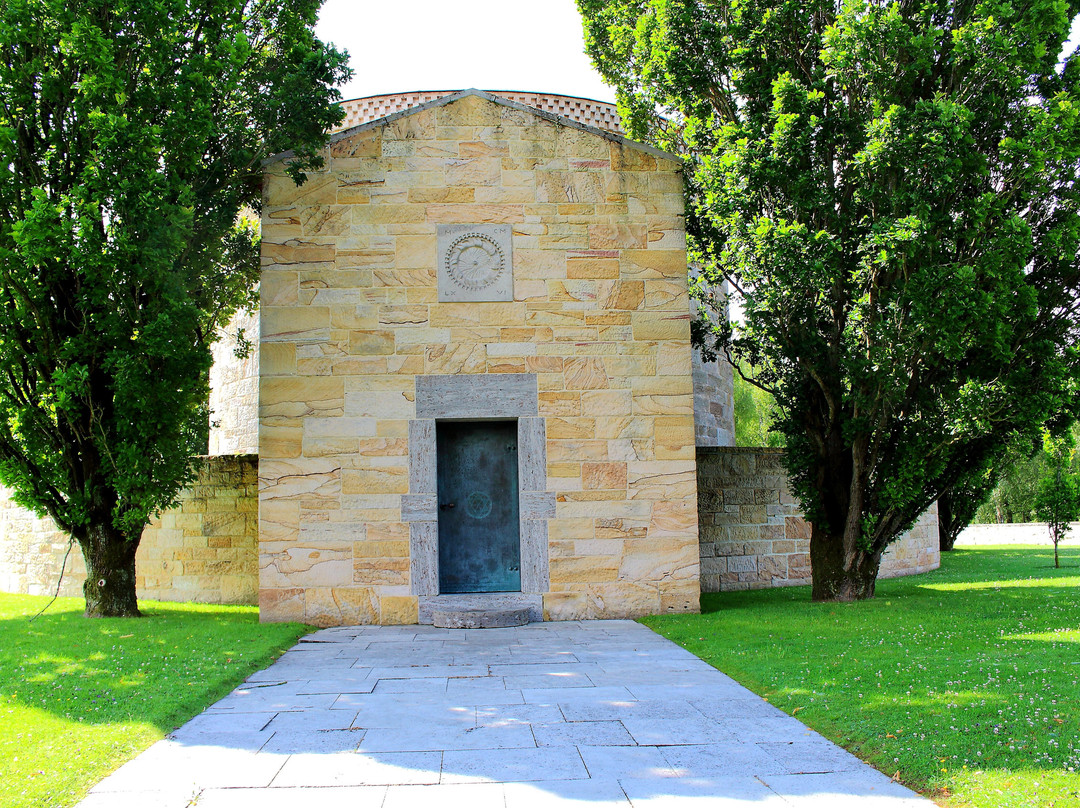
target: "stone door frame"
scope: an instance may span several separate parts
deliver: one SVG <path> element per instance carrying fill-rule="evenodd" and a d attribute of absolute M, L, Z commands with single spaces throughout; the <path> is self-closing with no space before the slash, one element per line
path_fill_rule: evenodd
<path fill-rule="evenodd" d="M 536 374 L 479 374 L 475 375 L 429 375 L 416 377 L 416 418 L 409 422 L 409 493 L 402 496 L 401 519 L 410 524 L 410 574 L 412 595 L 421 596 L 439 596 L 436 420 L 514 420 L 517 424 L 518 450 L 519 527 L 521 558 L 521 590 L 523 594 L 542 595 L 549 590 L 548 542 L 548 519 L 555 517 L 555 493 L 546 490 L 546 419 L 538 415 L 538 387 Z"/>

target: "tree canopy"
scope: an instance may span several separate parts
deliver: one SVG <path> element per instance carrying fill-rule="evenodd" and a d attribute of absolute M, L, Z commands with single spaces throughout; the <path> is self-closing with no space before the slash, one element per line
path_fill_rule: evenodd
<path fill-rule="evenodd" d="M 815 600 L 872 597 L 881 554 L 942 492 L 976 484 L 1007 444 L 1029 440 L 1074 390 L 1077 371 L 1080 124 L 1080 58 L 1059 56 L 1080 1 L 959 0 L 580 0 L 589 55 L 618 93 L 620 112 L 632 135 L 686 156 L 691 254 L 715 285 L 725 278 L 742 296 L 745 321 L 719 337 L 717 346 L 756 369 L 753 381 L 776 397 L 793 487 L 813 524 L 811 555 Z"/>
<path fill-rule="evenodd" d="M 292 148 L 294 178 L 319 165 L 328 127 L 341 120 L 334 86 L 347 76 L 346 56 L 313 36 L 319 0 L 9 0 L 0 9 L 0 332 L 0 477 L 22 504 L 48 514 L 80 543 L 88 570 L 87 615 L 137 614 L 133 559 L 142 529 L 152 514 L 172 504 L 192 473 L 192 456 L 206 450 L 209 344 L 258 278 L 257 229 L 238 214 L 260 204 L 262 158 Z"/>

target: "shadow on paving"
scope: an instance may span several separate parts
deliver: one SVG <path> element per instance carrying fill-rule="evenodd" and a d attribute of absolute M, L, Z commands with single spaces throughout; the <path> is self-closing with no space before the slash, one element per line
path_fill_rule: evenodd
<path fill-rule="evenodd" d="M 294 805 L 315 798 L 320 806 L 370 806 L 466 805 L 470 808 L 569 805 L 613 806 L 724 805 L 901 807 L 930 805 L 682 649 L 632 621 L 533 624 L 519 629 L 449 630 L 420 626 L 337 628 L 311 634 L 269 668 L 98 785 L 80 806 L 187 806 L 196 796 L 198 807 Z"/>

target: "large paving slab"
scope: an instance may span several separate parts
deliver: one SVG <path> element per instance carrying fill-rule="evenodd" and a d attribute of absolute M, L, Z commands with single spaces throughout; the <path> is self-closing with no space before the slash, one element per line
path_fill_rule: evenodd
<path fill-rule="evenodd" d="M 330 808 L 394 808 L 398 806 L 488 808 L 587 806 L 594 808 L 686 808 L 738 806 L 758 808 L 925 808 L 932 804 L 879 773 L 684 650 L 633 621 L 536 623 L 518 628 L 463 630 L 424 626 L 332 628 L 309 635 L 270 667 L 94 787 L 80 808 L 227 808 L 317 805 Z"/>

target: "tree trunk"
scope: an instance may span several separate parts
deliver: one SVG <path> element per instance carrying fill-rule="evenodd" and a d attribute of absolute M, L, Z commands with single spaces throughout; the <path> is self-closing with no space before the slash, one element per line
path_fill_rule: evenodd
<path fill-rule="evenodd" d="M 135 556 L 139 541 L 129 539 L 112 525 L 98 525 L 90 526 L 85 539 L 79 539 L 88 575 L 84 583 L 85 617 L 140 617 L 136 594 Z"/>
<path fill-rule="evenodd" d="M 810 548 L 812 575 L 812 600 L 816 602 L 847 602 L 870 599 L 874 596 L 880 556 L 857 548 L 855 537 L 830 533 L 814 524 L 812 528 Z"/>
<path fill-rule="evenodd" d="M 952 551 L 960 531 L 955 524 L 952 503 L 952 497 L 949 492 L 945 492 L 938 499 L 939 539 L 939 551 L 944 552 Z"/>

